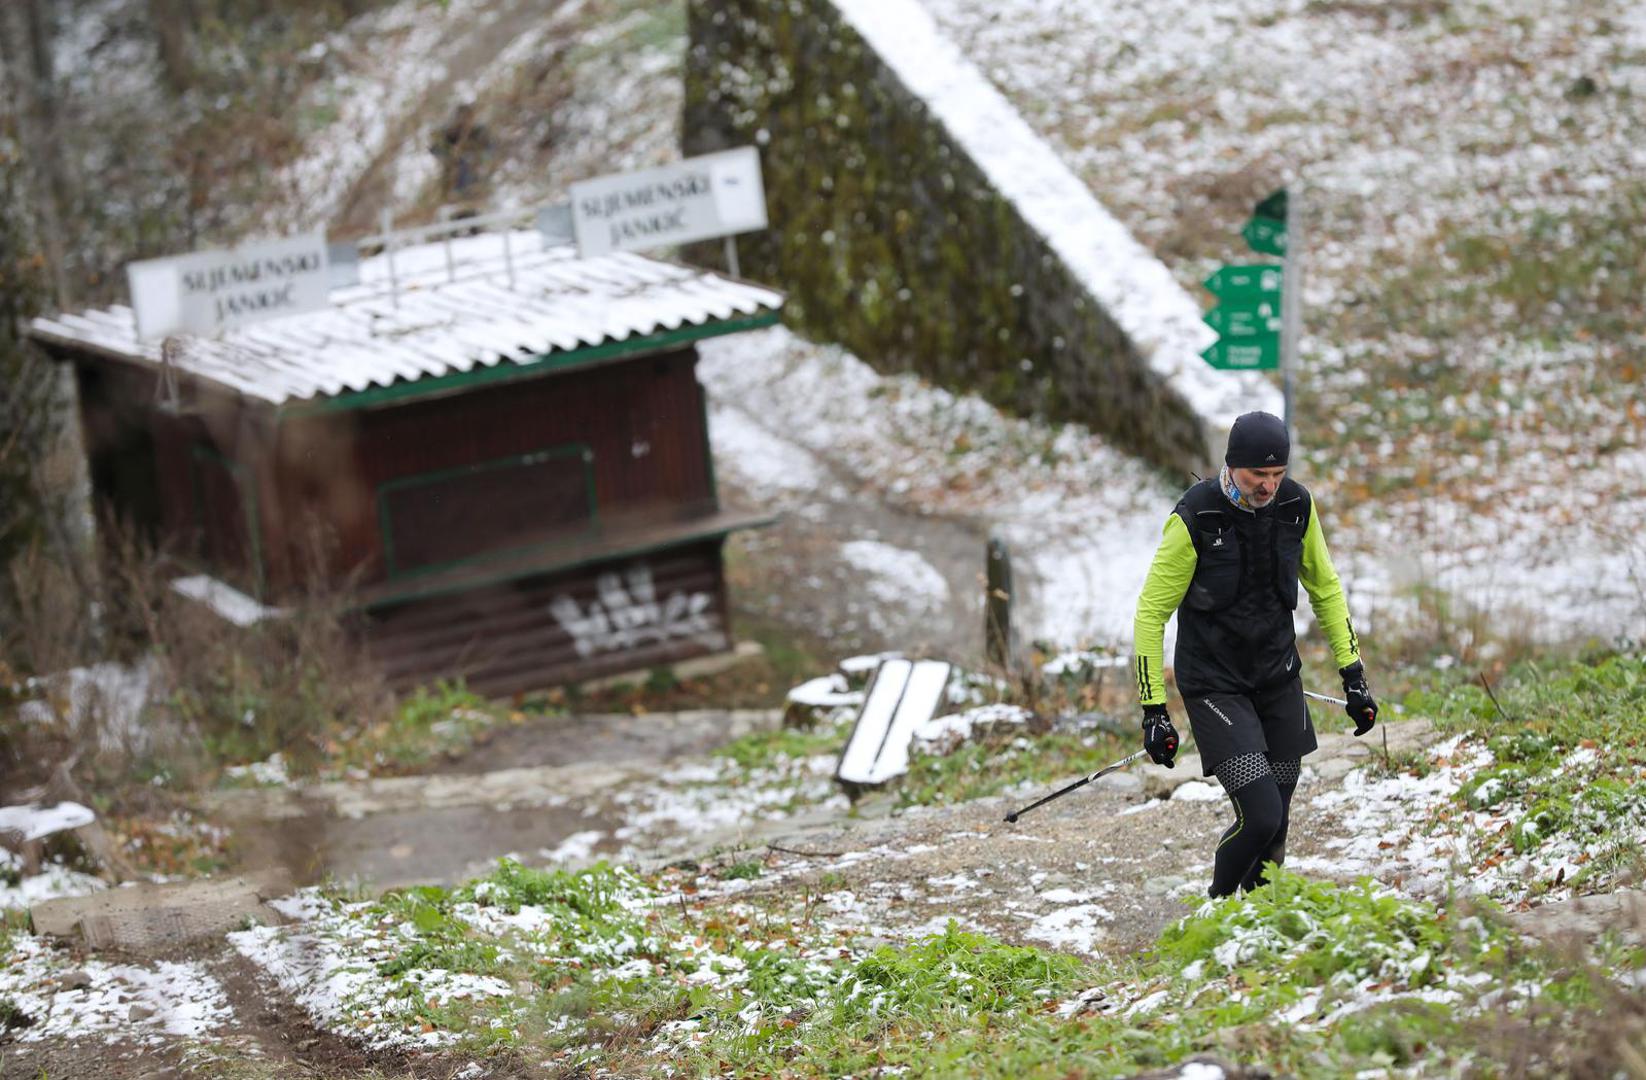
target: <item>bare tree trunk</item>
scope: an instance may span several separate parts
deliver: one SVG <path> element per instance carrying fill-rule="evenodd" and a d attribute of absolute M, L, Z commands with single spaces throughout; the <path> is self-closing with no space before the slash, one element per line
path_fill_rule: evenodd
<path fill-rule="evenodd" d="M 72 302 L 60 205 L 65 179 L 60 150 L 52 134 L 55 111 L 55 95 L 50 62 L 49 27 L 42 0 L 29 0 L 25 3 L 0 3 L 0 74 L 16 109 L 18 134 L 24 150 L 27 177 L 33 193 L 33 217 L 51 269 L 58 308 L 67 309 Z"/>
<path fill-rule="evenodd" d="M 155 35 L 167 86 L 175 94 L 181 95 L 194 86 L 195 75 L 189 53 L 189 36 L 192 14 L 185 0 L 148 0 L 148 11 Z"/>

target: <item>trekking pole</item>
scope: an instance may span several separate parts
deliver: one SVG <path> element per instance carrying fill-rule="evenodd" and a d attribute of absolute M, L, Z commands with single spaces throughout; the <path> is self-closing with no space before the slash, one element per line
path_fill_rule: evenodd
<path fill-rule="evenodd" d="M 1305 690 L 1303 694 L 1307 697 L 1346 708 L 1348 703 L 1343 699 Z M 1390 704 L 1384 707 L 1397 714 L 1402 714 L 1404 710 L 1403 706 L 1396 704 Z"/>
<path fill-rule="evenodd" d="M 1146 755 L 1147 750 L 1140 750 L 1120 760 L 1082 778 L 1023 808 L 1006 815 L 1004 820 L 1008 823 L 1015 823 L 1022 814 L 1063 796 L 1107 774 L 1128 766 Z"/>

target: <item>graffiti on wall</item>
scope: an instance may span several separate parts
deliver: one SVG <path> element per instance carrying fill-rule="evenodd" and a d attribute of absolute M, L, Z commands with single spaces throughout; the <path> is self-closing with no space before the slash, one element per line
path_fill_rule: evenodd
<path fill-rule="evenodd" d="M 714 647 L 721 647 L 725 640 L 711 618 L 714 598 L 707 592 L 675 592 L 660 602 L 649 565 L 638 563 L 621 572 L 607 572 L 597 577 L 595 598 L 586 608 L 571 596 L 559 595 L 549 605 L 551 613 L 571 637 L 580 657 L 587 658 L 602 652 L 629 650 L 648 643 L 661 643 L 680 638 L 697 638 Z"/>

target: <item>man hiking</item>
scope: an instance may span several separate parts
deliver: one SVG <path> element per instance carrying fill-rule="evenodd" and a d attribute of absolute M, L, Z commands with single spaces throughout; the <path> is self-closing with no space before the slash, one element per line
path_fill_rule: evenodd
<path fill-rule="evenodd" d="M 1310 493 L 1286 475 L 1290 441 L 1284 422 L 1269 413 L 1251 412 L 1234 421 L 1221 474 L 1190 487 L 1167 520 L 1138 604 L 1134 628 L 1135 674 L 1143 716 L 1144 746 L 1153 762 L 1172 767 L 1179 740 L 1167 711 L 1163 669 L 1163 627 L 1175 611 L 1179 617 L 1174 672 L 1206 775 L 1216 775 L 1234 804 L 1235 820 L 1218 843 L 1209 894 L 1215 898 L 1262 884 L 1264 863 L 1283 861 L 1291 798 L 1299 777 L 1301 758 L 1318 748 L 1305 700 L 1292 617 L 1301 583 L 1332 648 L 1357 736 L 1372 730 L 1379 709 L 1367 684 L 1347 606 Z"/>

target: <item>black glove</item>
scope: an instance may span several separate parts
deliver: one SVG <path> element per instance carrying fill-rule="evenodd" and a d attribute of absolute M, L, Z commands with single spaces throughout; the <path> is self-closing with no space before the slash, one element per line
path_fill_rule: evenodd
<path fill-rule="evenodd" d="M 1363 664 L 1359 660 L 1340 670 L 1346 701 L 1345 712 L 1355 724 L 1355 736 L 1361 736 L 1373 729 L 1378 712 L 1378 706 L 1370 690 L 1365 676 Z"/>
<path fill-rule="evenodd" d="M 1176 767 L 1174 759 L 1179 743 L 1178 735 L 1163 704 L 1143 705 L 1144 716 L 1142 723 L 1145 750 L 1154 763 L 1170 768 Z"/>

